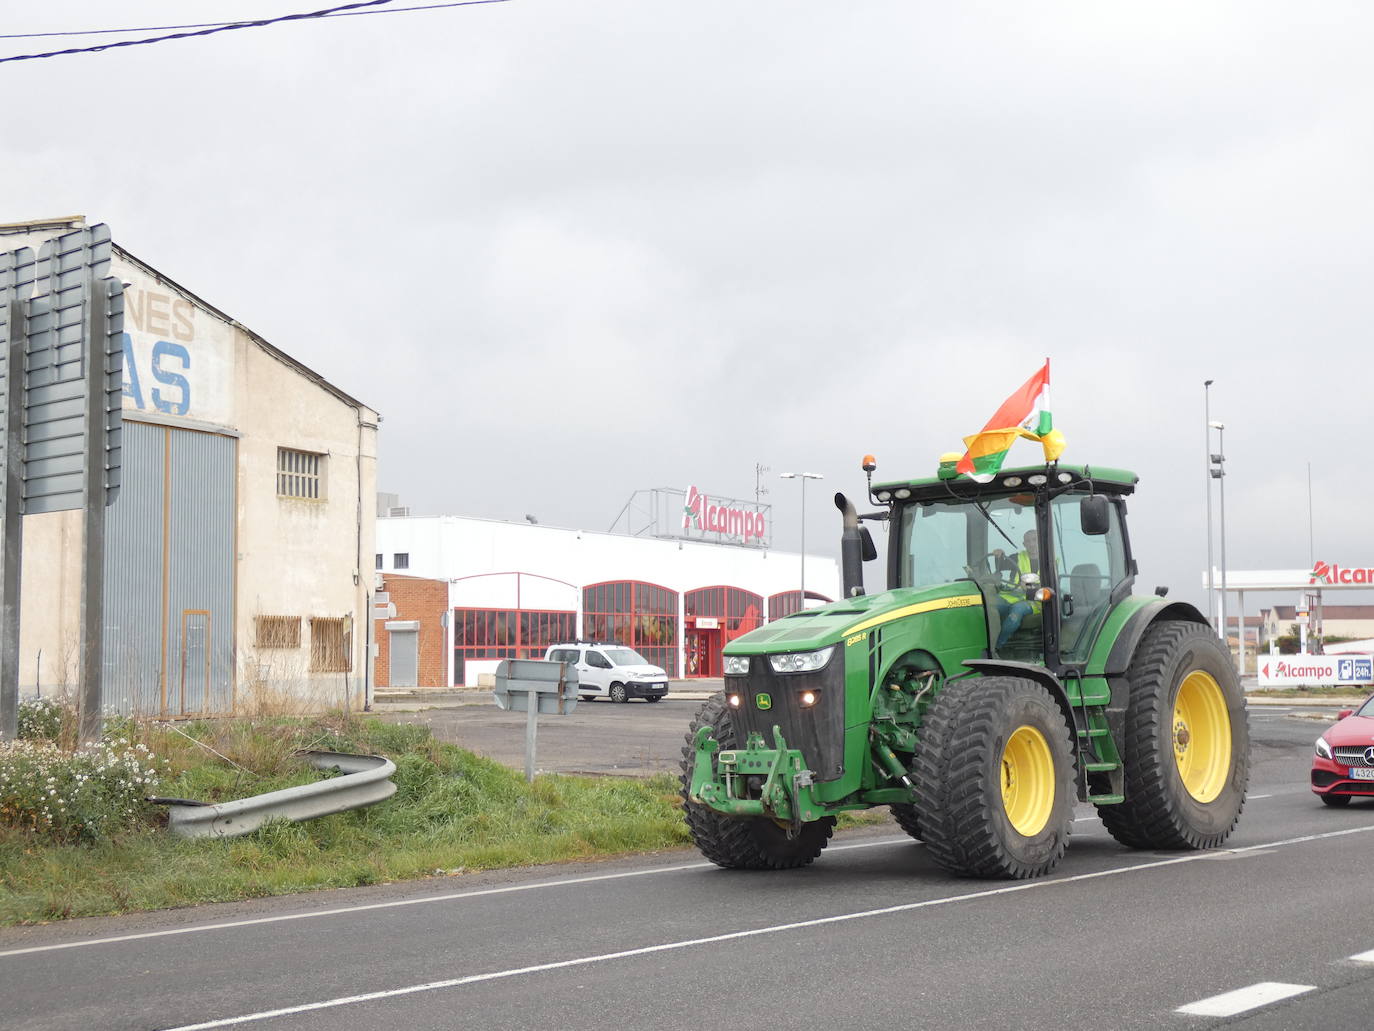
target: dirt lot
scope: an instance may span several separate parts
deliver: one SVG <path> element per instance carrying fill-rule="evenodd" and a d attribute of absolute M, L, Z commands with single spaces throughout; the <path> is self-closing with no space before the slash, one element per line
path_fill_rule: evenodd
<path fill-rule="evenodd" d="M 580 702 L 571 715 L 539 715 L 535 766 L 542 772 L 611 774 L 643 777 L 658 772 L 677 774 L 689 723 L 702 703 L 701 696 L 690 698 L 670 696 L 658 703 L 635 701 L 619 705 L 605 701 Z M 452 743 L 520 770 L 524 768 L 526 714 L 503 711 L 492 702 L 379 714 L 388 721 L 427 724 L 439 740 Z"/>

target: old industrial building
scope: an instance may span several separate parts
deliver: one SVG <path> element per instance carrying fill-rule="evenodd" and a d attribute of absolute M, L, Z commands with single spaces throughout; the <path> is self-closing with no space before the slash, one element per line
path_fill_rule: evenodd
<path fill-rule="evenodd" d="M 107 515 L 103 692 L 107 709 L 155 717 L 317 709 L 366 703 L 371 665 L 366 659 L 374 546 L 377 413 L 145 262 L 119 247 L 117 238 L 111 273 L 125 281 L 122 485 Z M 61 693 L 75 683 L 79 626 L 81 513 L 69 512 L 25 517 L 20 686 L 25 695 Z M 0 250 L 33 247 L 85 223 L 77 218 L 0 225 Z"/>

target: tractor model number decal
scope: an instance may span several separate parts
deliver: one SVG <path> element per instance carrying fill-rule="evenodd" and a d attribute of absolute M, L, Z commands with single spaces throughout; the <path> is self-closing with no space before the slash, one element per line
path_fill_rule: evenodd
<path fill-rule="evenodd" d="M 868 632 L 863 632 L 851 636 L 846 639 L 846 647 L 852 646 L 866 640 L 868 636 Z"/>
<path fill-rule="evenodd" d="M 954 596 L 908 605 L 869 619 L 850 627 L 847 632 L 849 641 L 861 633 L 886 623 L 910 616 L 932 611 L 974 607 L 982 604 L 982 596 L 978 594 Z"/>

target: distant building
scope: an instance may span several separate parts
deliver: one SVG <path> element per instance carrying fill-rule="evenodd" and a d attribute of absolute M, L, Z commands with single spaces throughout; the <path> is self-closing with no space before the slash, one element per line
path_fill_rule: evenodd
<path fill-rule="evenodd" d="M 366 656 L 372 582 L 377 413 L 146 263 L 116 245 L 111 272 L 125 282 L 122 486 L 107 514 L 103 693 L 107 707 L 126 713 L 168 717 L 265 711 L 302 711 L 365 702 L 370 671 Z M 81 514 L 70 512 L 25 517 L 20 685 L 24 694 L 60 692 L 74 688 L 79 627 Z M 84 223 L 77 218 L 0 225 L 0 250 L 33 247 Z"/>
<path fill-rule="evenodd" d="M 504 658 L 542 658 L 548 645 L 583 638 L 618 642 L 630 646 L 674 677 L 720 677 L 722 647 L 737 636 L 801 608 L 801 555 L 702 540 L 655 538 L 462 517 L 395 516 L 378 519 L 375 567 L 396 611 L 377 621 L 378 658 L 377 683 L 404 686 L 395 681 L 416 671 L 418 686 L 440 686 L 425 681 L 426 651 L 442 630 L 449 662 L 443 683 L 475 685 Z M 806 555 L 805 580 L 808 604 L 819 604 L 840 597 L 838 563 L 831 557 Z M 396 511 L 395 498 L 387 498 L 387 508 Z"/>
<path fill-rule="evenodd" d="M 1358 639 L 1374 638 L 1374 605 L 1346 605 L 1324 604 L 1319 609 L 1315 608 L 1309 612 L 1309 633 L 1314 633 L 1316 621 L 1320 617 L 1320 635 L 1325 638 L 1336 637 Z M 1288 635 L 1298 619 L 1298 612 L 1295 606 L 1279 605 L 1260 610 L 1263 639 L 1265 643 L 1280 636 Z"/>

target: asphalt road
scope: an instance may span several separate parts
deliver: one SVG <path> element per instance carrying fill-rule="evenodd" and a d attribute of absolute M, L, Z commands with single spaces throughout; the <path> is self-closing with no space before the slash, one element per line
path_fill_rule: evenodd
<path fill-rule="evenodd" d="M 1365 857 L 1374 845 L 1374 802 L 1327 810 L 1306 789 L 1310 747 L 1323 723 L 1278 709 L 1252 714 L 1253 768 L 1250 801 L 1227 850 L 1208 853 L 1138 853 L 1113 843 L 1088 807 L 1080 807 L 1068 856 L 1053 876 L 1029 882 L 976 882 L 941 874 L 918 844 L 886 827 L 842 836 L 807 870 L 768 874 L 719 871 L 690 851 L 590 864 L 491 874 L 0 932 L 0 1025 L 7 1029 L 259 1028 L 286 1029 L 692 1029 L 733 1026 L 1057 1029 L 1368 1027 L 1374 994 L 1374 961 L 1374 927 L 1363 919 Z M 1237 990 L 1250 999 L 1289 996 L 1233 1016 L 1197 1016 L 1177 1011 Z M 673 712 L 667 704 L 590 708 L 609 721 L 640 710 L 655 722 Z"/>

